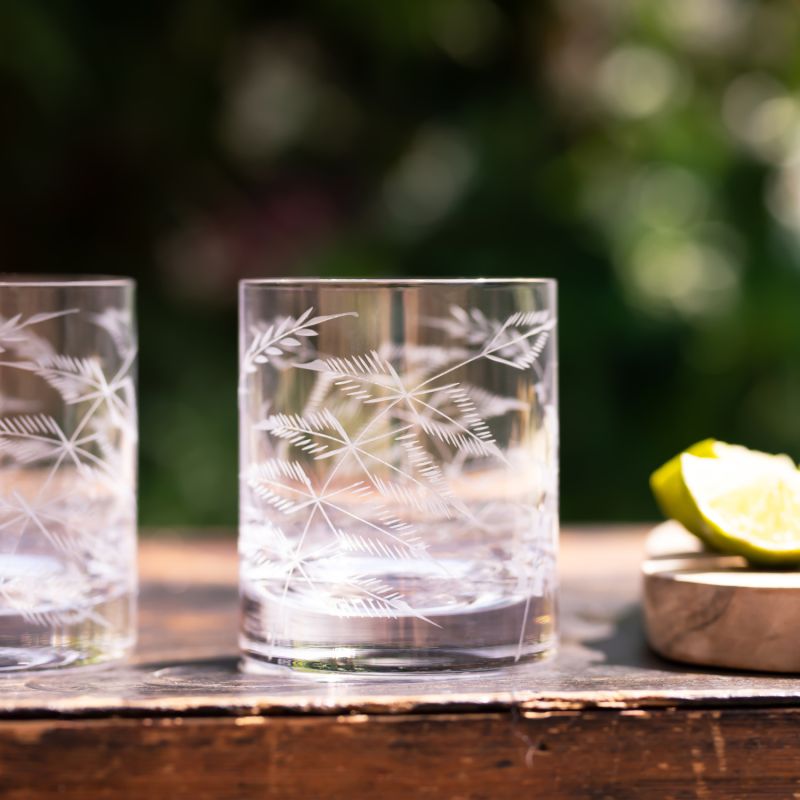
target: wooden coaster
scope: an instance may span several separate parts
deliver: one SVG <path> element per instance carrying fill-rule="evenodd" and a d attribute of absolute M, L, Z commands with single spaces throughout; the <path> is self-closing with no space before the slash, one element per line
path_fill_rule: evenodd
<path fill-rule="evenodd" d="M 659 526 L 651 533 L 647 543 L 647 557 L 643 564 L 645 622 L 649 643 L 654 650 L 667 658 L 701 665 L 783 673 L 800 672 L 800 570 L 762 570 L 748 567 L 744 558 L 714 554 L 703 550 L 700 542 L 677 523 L 669 522 Z"/>

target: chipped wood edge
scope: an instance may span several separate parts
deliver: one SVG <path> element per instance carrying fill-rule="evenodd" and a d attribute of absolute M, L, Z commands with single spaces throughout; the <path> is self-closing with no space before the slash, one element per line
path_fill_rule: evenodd
<path fill-rule="evenodd" d="M 52 716 L 96 718 L 100 716 L 131 717 L 222 716 L 326 716 L 364 714 L 386 715 L 460 713 L 568 710 L 640 710 L 684 707 L 723 708 L 727 706 L 758 708 L 798 706 L 798 695 L 778 692 L 753 696 L 752 690 L 742 689 L 711 693 L 698 689 L 679 692 L 623 691 L 520 693 L 503 693 L 494 695 L 464 694 L 455 699 L 453 695 L 435 694 L 404 697 L 349 696 L 346 702 L 306 700 L 299 695 L 290 699 L 265 699 L 264 694 L 245 694 L 228 698 L 217 695 L 187 695 L 137 699 L 76 697 L 38 702 L 28 701 L 0 704 L 0 720 Z"/>

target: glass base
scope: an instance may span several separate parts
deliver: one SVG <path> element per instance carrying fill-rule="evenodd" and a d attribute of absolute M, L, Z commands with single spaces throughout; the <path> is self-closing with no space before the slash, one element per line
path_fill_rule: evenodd
<path fill-rule="evenodd" d="M 133 651 L 133 643 L 127 642 L 114 649 L 104 649 L 102 653 L 59 647 L 0 648 L 0 679 L 4 675 L 12 675 L 22 672 L 37 672 L 55 670 L 66 668 L 83 668 L 102 665 L 126 659 Z"/>
<path fill-rule="evenodd" d="M 488 671 L 552 657 L 556 651 L 556 640 L 532 645 L 520 653 L 517 647 L 504 647 L 443 650 L 439 649 L 431 651 L 388 648 L 303 648 L 299 647 L 285 648 L 267 647 L 255 649 L 252 643 L 242 643 L 243 656 L 239 667 L 246 673 L 267 674 L 280 667 L 318 677 L 384 677 L 425 678 L 435 674 L 447 672 Z"/>
<path fill-rule="evenodd" d="M 27 671 L 38 671 L 98 665 L 128 657 L 135 643 L 135 592 L 124 592 L 112 596 L 102 597 L 80 608 L 44 608 L 25 613 L 12 609 L 0 609 L 0 676 Z"/>
<path fill-rule="evenodd" d="M 328 609 L 337 602 L 337 595 L 290 595 L 286 600 L 267 588 L 243 583 L 240 647 L 246 659 L 288 667 L 302 672 L 360 674 L 434 673 L 448 671 L 490 670 L 541 657 L 553 651 L 556 642 L 555 601 L 552 591 L 541 595 L 504 594 L 478 582 L 459 581 L 459 596 L 452 592 L 446 596 L 447 602 L 436 603 L 442 592 L 442 581 L 404 579 L 394 575 L 381 575 L 384 582 L 394 581 L 416 605 L 394 610 L 392 616 L 345 616 L 329 613 Z"/>

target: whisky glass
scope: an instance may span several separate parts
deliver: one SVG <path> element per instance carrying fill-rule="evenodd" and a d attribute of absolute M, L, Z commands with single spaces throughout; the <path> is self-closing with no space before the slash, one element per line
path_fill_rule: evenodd
<path fill-rule="evenodd" d="M 240 286 L 240 579 L 242 603 L 241 645 L 246 670 L 274 663 L 312 672 L 383 673 L 484 669 L 542 657 L 554 649 L 556 638 L 556 560 L 558 525 L 558 433 L 555 281 L 544 279 L 478 280 L 284 280 L 244 280 Z"/>
<path fill-rule="evenodd" d="M 134 282 L 125 278 L 0 275 L 0 673 L 100 663 L 125 656 L 134 645 L 136 584 L 136 467 L 137 433 L 135 370 L 137 348 L 134 321 Z"/>

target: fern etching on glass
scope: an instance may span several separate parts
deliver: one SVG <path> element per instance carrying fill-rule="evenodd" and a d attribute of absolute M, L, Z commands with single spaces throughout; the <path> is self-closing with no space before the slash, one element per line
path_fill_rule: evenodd
<path fill-rule="evenodd" d="M 293 664 L 304 641 L 312 661 L 315 642 L 346 649 L 362 631 L 378 649 L 402 645 L 401 626 L 421 648 L 465 647 L 464 626 L 487 624 L 506 630 L 495 644 L 499 657 L 514 660 L 530 651 L 532 610 L 544 620 L 554 587 L 557 516 L 557 423 L 553 376 L 554 314 L 550 308 L 514 312 L 496 320 L 478 308 L 452 305 L 446 314 L 420 319 L 417 341 L 375 341 L 373 348 L 353 353 L 322 353 L 314 344 L 325 330 L 338 345 L 358 336 L 359 312 L 320 315 L 311 307 L 296 317 L 282 316 L 243 331 L 240 395 L 243 416 L 241 552 L 246 645 L 268 659 Z"/>
<path fill-rule="evenodd" d="M 114 307 L 92 314 L 77 307 L 46 313 L 0 317 L 0 626 L 0 670 L 57 666 L 67 663 L 86 663 L 120 655 L 132 642 L 132 604 L 135 593 L 135 533 L 136 525 L 135 462 L 137 427 L 133 371 L 137 351 L 129 310 Z M 45 330 L 63 344 L 72 336 L 81 343 L 81 353 L 57 352 Z"/>

